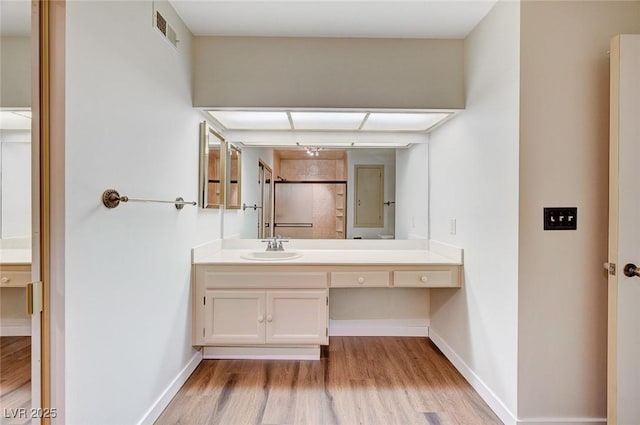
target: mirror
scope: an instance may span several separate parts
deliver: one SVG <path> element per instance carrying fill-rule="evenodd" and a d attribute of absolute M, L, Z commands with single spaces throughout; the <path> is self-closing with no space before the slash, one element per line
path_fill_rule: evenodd
<path fill-rule="evenodd" d="M 272 236 L 272 227 L 271 223 L 272 207 L 273 202 L 272 201 L 272 170 L 266 163 L 259 159 L 258 174 L 259 205 L 258 224 L 258 238 L 262 239 L 267 238 Z"/>
<path fill-rule="evenodd" d="M 205 122 L 200 123 L 200 186 L 199 191 L 200 195 L 199 203 L 202 208 L 221 208 L 224 204 L 226 186 L 223 179 L 225 162 L 221 159 L 225 157 L 225 142 L 223 137 L 212 128 Z"/>
<path fill-rule="evenodd" d="M 0 110 L 0 247 L 13 241 L 22 240 L 26 246 L 31 237 L 31 111 L 28 109 Z"/>
<path fill-rule="evenodd" d="M 225 205 L 227 209 L 241 209 L 241 152 L 240 148 L 232 144 L 228 144 L 226 151 L 225 169 L 226 183 L 226 201 Z"/>

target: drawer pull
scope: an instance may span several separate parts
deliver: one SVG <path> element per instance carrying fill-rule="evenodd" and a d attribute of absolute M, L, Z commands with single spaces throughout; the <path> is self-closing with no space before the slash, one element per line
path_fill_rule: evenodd
<path fill-rule="evenodd" d="M 258 321 L 259 323 L 263 323 L 264 321 L 264 317 L 263 315 L 259 315 L 258 317 Z"/>
<path fill-rule="evenodd" d="M 4 284 L 9 283 L 11 279 L 5 276 L 0 279 L 0 283 Z"/>
<path fill-rule="evenodd" d="M 358 277 L 357 281 L 359 282 L 357 283 L 363 284 L 365 282 L 365 278 L 361 276 L 359 277 Z"/>
<path fill-rule="evenodd" d="M 426 282 L 428 281 L 428 277 L 426 275 L 422 275 L 420 278 L 421 282 L 427 283 Z"/>
<path fill-rule="evenodd" d="M 267 322 L 272 322 L 273 320 L 273 319 L 272 315 L 267 315 Z"/>

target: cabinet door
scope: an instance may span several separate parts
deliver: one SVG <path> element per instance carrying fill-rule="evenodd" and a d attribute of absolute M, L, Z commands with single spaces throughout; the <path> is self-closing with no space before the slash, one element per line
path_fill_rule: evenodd
<path fill-rule="evenodd" d="M 266 293 L 267 304 L 266 327 L 266 343 L 271 344 L 319 344 L 324 345 L 328 344 L 328 295 L 327 290 L 273 290 Z"/>
<path fill-rule="evenodd" d="M 204 339 L 205 344 L 263 344 L 265 340 L 265 292 L 261 290 L 205 290 Z"/>

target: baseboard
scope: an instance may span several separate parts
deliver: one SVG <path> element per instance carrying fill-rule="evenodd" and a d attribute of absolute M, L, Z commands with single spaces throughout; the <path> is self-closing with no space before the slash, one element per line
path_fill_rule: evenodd
<path fill-rule="evenodd" d="M 217 347 L 203 347 L 203 359 L 240 359 L 263 360 L 320 360 L 320 346 L 296 347 L 278 347 L 270 346 L 254 347 L 248 346 L 244 347 L 234 346 L 229 347 L 221 346 Z"/>
<path fill-rule="evenodd" d="M 31 318 L 2 318 L 0 321 L 0 336 L 4 337 L 13 336 L 31 336 Z"/>
<path fill-rule="evenodd" d="M 429 329 L 429 336 L 432 341 L 449 360 L 454 366 L 463 376 L 500 419 L 506 425 L 516 425 L 520 423 L 515 416 L 482 380 L 464 361 L 433 329 Z"/>
<path fill-rule="evenodd" d="M 394 320 L 389 319 L 379 320 L 337 320 L 331 319 L 329 327 L 329 336 L 397 336 L 420 337 L 428 337 L 428 327 L 429 323 L 428 319 L 416 319 Z"/>
<path fill-rule="evenodd" d="M 169 404 L 173 398 L 184 384 L 202 360 L 202 354 L 199 350 L 178 374 L 149 409 L 138 423 L 138 425 L 152 425 L 157 420 L 164 410 Z"/>
<path fill-rule="evenodd" d="M 520 425 L 596 425 L 607 425 L 607 418 L 520 418 L 517 423 Z"/>

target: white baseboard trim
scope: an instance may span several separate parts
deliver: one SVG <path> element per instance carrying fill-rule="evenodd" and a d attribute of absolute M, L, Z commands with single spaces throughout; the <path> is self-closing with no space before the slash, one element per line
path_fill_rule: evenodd
<path fill-rule="evenodd" d="M 495 394 L 475 373 L 464 361 L 433 329 L 429 329 L 429 336 L 432 341 L 442 352 L 478 393 L 505 425 L 607 425 L 607 418 L 581 418 L 569 417 L 557 418 L 553 417 L 517 418 L 513 414 Z"/>
<path fill-rule="evenodd" d="M 31 336 L 31 318 L 4 318 L 0 320 L 0 336 L 4 337 L 7 336 Z"/>
<path fill-rule="evenodd" d="M 329 336 L 397 336 L 420 337 L 425 337 L 429 336 L 429 323 L 428 319 L 415 319 L 395 320 L 389 319 L 377 320 L 337 320 L 331 319 L 329 326 Z"/>
<path fill-rule="evenodd" d="M 432 341 L 442 352 L 478 393 L 505 425 L 516 425 L 520 423 L 515 416 L 482 380 L 464 361 L 433 329 L 429 329 L 429 336 Z"/>
<path fill-rule="evenodd" d="M 196 352 L 187 364 L 178 374 L 160 396 L 153 404 L 138 423 L 138 425 L 152 425 L 158 418 L 190 376 L 203 359 L 201 351 Z"/>
<path fill-rule="evenodd" d="M 203 359 L 235 359 L 268 360 L 320 360 L 320 346 L 298 347 L 271 347 L 267 346 L 261 347 L 225 347 L 203 347 Z"/>
<path fill-rule="evenodd" d="M 607 418 L 564 418 L 522 418 L 518 419 L 518 425 L 596 425 L 594 424 L 603 425 L 607 424 Z"/>

